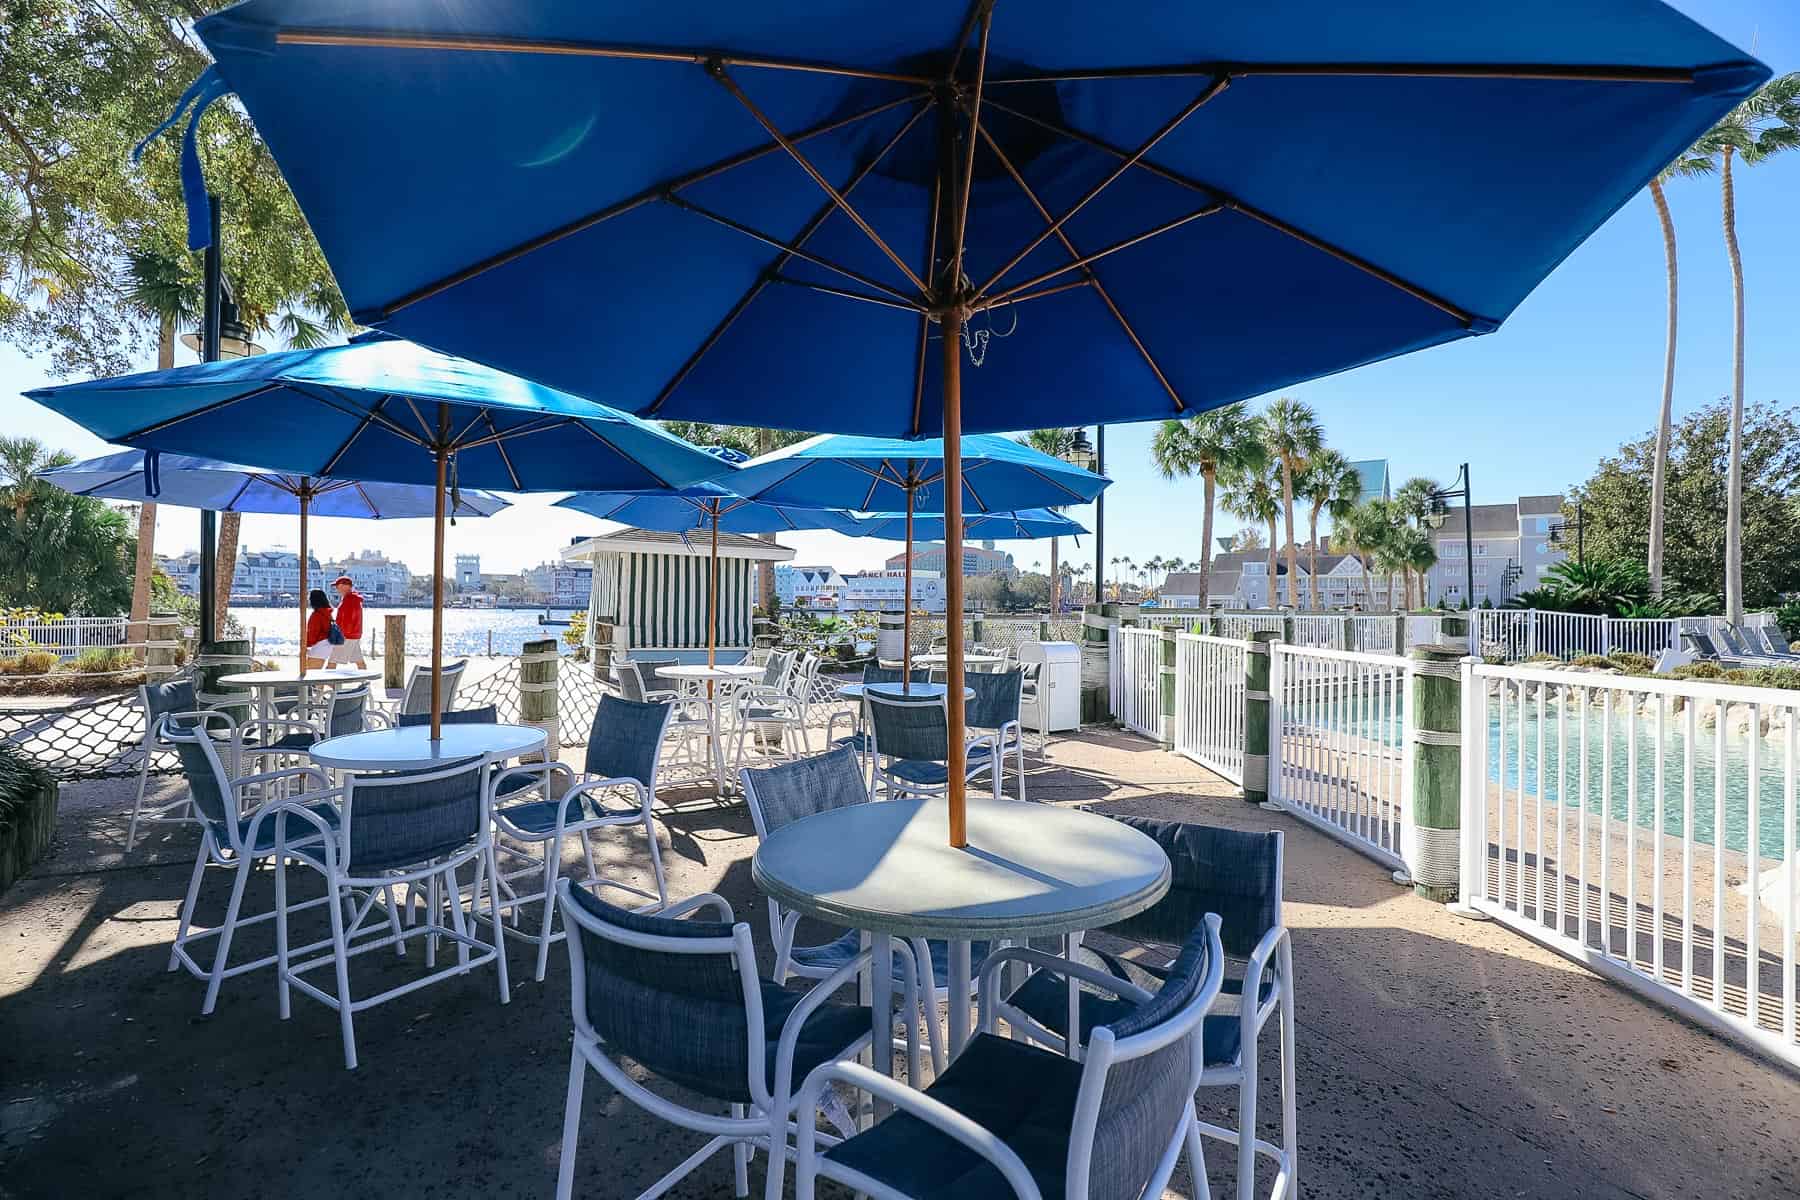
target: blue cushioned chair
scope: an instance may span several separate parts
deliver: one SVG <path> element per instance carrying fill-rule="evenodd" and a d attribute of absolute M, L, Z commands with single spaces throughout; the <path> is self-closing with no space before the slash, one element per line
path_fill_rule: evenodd
<path fill-rule="evenodd" d="M 478 755 L 436 770 L 350 775 L 343 784 L 341 812 L 331 815 L 293 801 L 278 802 L 270 809 L 277 822 L 292 817 L 286 836 L 309 835 L 301 846 L 290 844 L 276 865 L 277 959 L 281 1018 L 289 1018 L 292 987 L 338 1011 L 346 1068 L 354 1069 L 358 1062 L 353 1021 L 354 1013 L 489 963 L 496 965 L 500 1003 L 510 1001 L 506 960 L 498 934 L 491 942 L 480 940 L 462 903 L 465 886 L 459 873 L 467 866 L 472 910 L 487 902 L 484 918 L 494 930 L 500 928 L 498 875 L 494 852 L 492 809 L 495 759 Z M 328 952 L 298 961 L 288 943 L 285 864 L 289 860 L 313 868 L 323 874 L 332 934 Z M 350 957 L 387 944 L 402 952 L 407 938 L 426 938 L 425 960 L 429 973 L 369 997 L 352 998 L 349 977 Z M 395 887 L 424 884 L 432 896 L 423 925 L 403 930 L 390 902 Z M 371 906 L 382 896 L 388 897 L 388 936 L 351 949 Z M 306 979 L 307 973 L 330 966 L 335 972 L 335 989 L 328 991 Z M 456 962 L 437 969 L 436 950 L 440 939 L 456 945 Z M 449 897 L 450 925 L 444 925 L 437 896 Z M 355 902 L 366 894 L 369 904 L 359 909 Z"/>
<path fill-rule="evenodd" d="M 1203 1151 L 1195 1126 L 1193 1092 L 1201 1077 L 1201 1023 L 1221 991 L 1223 962 L 1218 919 L 1210 916 L 1189 937 L 1168 977 L 1153 994 L 1102 970 L 1047 958 L 1053 967 L 1118 996 L 1123 1008 L 1093 1032 L 1080 1062 L 993 1034 L 991 1005 L 983 1002 L 982 1031 L 923 1093 L 857 1064 L 828 1062 L 809 1075 L 802 1093 L 796 1158 L 797 1200 L 813 1200 L 818 1176 L 885 1200 L 995 1200 L 1012 1195 L 1020 1200 L 1134 1200 L 1161 1197 L 1185 1145 L 1196 1180 L 1205 1178 Z M 811 1115 L 833 1081 L 851 1084 L 895 1105 L 896 1112 L 870 1129 L 820 1152 Z M 988 1000 L 1004 955 L 1031 952 L 1003 951 L 982 968 L 984 1002 Z"/>
<path fill-rule="evenodd" d="M 1293 1194 L 1297 1186 L 1297 1118 L 1295 1084 L 1294 978 L 1290 937 L 1282 918 L 1283 835 L 1277 831 L 1257 833 L 1134 817 L 1118 817 L 1157 841 L 1171 860 L 1171 890 L 1153 907 L 1104 931 L 1133 941 L 1177 945 L 1204 913 L 1217 913 L 1221 918 L 1225 953 L 1247 961 L 1243 975 L 1225 980 L 1225 992 L 1238 998 L 1239 1012 L 1209 1016 L 1204 1025 L 1205 1070 L 1199 1085 L 1236 1087 L 1240 1111 L 1237 1131 L 1202 1122 L 1199 1131 L 1238 1146 L 1238 1197 L 1247 1200 L 1255 1193 L 1256 1154 L 1272 1159 L 1278 1167 L 1276 1194 Z M 1034 1040 L 1061 1047 L 1069 1027 L 1070 991 L 1053 974 L 1038 972 L 996 1010 Z M 1283 1140 L 1280 1147 L 1256 1137 L 1258 1042 L 1268 1022 L 1279 1012 Z M 1081 1038 L 1118 1014 L 1120 1002 L 1083 990 L 1075 995 Z M 1111 973 L 1121 979 L 1164 976 L 1168 969 L 1138 960 L 1125 961 L 1101 952 Z M 1020 957 L 1017 951 L 1002 950 L 996 958 Z"/>
<path fill-rule="evenodd" d="M 544 980 L 550 944 L 564 937 L 564 930 L 552 931 L 555 893 L 565 838 L 578 837 L 584 854 L 588 889 L 613 888 L 648 902 L 648 909 L 667 905 L 667 888 L 652 811 L 653 788 L 667 725 L 677 702 L 638 703 L 603 694 L 594 717 L 580 774 L 562 762 L 522 764 L 504 772 L 496 783 L 502 802 L 494 811 L 495 824 L 507 840 L 499 845 L 509 867 L 502 875 L 503 905 L 515 922 L 505 932 L 537 946 L 535 979 Z M 601 876 L 596 867 L 590 836 L 599 829 L 640 827 L 647 845 L 654 892 Z M 519 907 L 540 902 L 541 918 L 537 933 L 528 933 L 517 926 Z M 623 793 L 626 805 L 608 808 L 607 793 Z M 523 880 L 528 890 L 520 892 L 516 885 Z"/>
<path fill-rule="evenodd" d="M 174 746 L 160 737 L 159 729 L 163 716 L 172 713 L 191 712 L 199 708 L 192 679 L 184 678 L 163 683 L 139 685 L 138 704 L 144 716 L 144 730 L 141 741 L 141 759 L 136 794 L 128 828 L 126 854 L 133 849 L 140 824 L 202 824 L 201 819 L 194 813 L 191 796 L 184 793 L 177 799 L 146 808 L 147 779 L 152 759 L 156 753 L 173 751 Z"/>
<path fill-rule="evenodd" d="M 948 722 L 942 697 L 913 697 L 865 692 L 864 698 L 869 716 L 871 757 L 873 768 L 871 795 L 885 789 L 889 798 L 944 796 L 948 793 Z M 992 766 L 993 738 L 984 736 L 969 739 L 965 749 L 965 778 L 971 778 Z M 1001 772 L 994 770 L 993 797 L 999 800 Z"/>
<path fill-rule="evenodd" d="M 871 1043 L 874 1019 L 871 1009 L 829 1000 L 870 964 L 867 952 L 856 956 L 805 993 L 788 991 L 758 975 L 750 926 L 734 920 L 728 903 L 712 893 L 689 898 L 656 915 L 632 913 L 600 900 L 563 879 L 556 886 L 570 956 L 574 1034 L 557 1187 L 559 1200 L 572 1195 L 584 1081 L 590 1067 L 630 1102 L 677 1126 L 711 1136 L 705 1145 L 644 1192 L 640 1199 L 660 1195 L 727 1145 L 733 1149 L 735 1196 L 748 1195 L 747 1163 L 755 1146 L 769 1152 L 767 1197 L 781 1198 L 798 1081 L 818 1066 L 854 1056 Z M 729 1111 L 727 1115 L 692 1107 L 650 1090 L 621 1058 Z M 905 979 L 902 1013 L 916 1011 L 917 994 Z M 907 1021 L 908 1061 L 917 1079 L 916 1042 Z M 810 1107 L 800 1122 L 803 1132 L 813 1124 Z M 698 919 L 704 909 L 716 919 Z"/>
<path fill-rule="evenodd" d="M 490 704 L 476 708 L 445 711 L 440 716 L 440 725 L 498 724 L 498 710 L 496 705 Z M 429 726 L 431 718 L 429 713 L 400 713 L 395 718 L 396 728 Z"/>
<path fill-rule="evenodd" d="M 432 671 L 428 665 L 415 665 L 410 670 L 402 694 L 385 715 L 392 720 L 405 715 L 430 715 Z M 462 678 L 467 668 L 467 659 L 444 664 L 439 699 L 441 709 L 448 711 L 453 703 Z"/>
<path fill-rule="evenodd" d="M 1024 742 L 1021 721 L 1022 694 L 1025 674 L 1023 668 L 1015 668 L 991 672 L 970 672 L 965 677 L 965 685 L 975 693 L 966 703 L 966 727 L 971 734 L 991 739 L 986 760 L 995 773 L 994 785 L 996 797 L 1004 795 L 1003 774 L 1007 755 L 1015 756 L 1018 784 L 1018 800 L 1025 800 Z"/>
<path fill-rule="evenodd" d="M 368 685 L 360 683 L 332 688 L 329 696 L 302 709 L 297 702 L 287 716 L 249 721 L 242 726 L 243 737 L 256 740 L 271 752 L 285 752 L 294 756 L 302 755 L 319 741 L 386 726 L 388 718 L 375 710 Z"/>

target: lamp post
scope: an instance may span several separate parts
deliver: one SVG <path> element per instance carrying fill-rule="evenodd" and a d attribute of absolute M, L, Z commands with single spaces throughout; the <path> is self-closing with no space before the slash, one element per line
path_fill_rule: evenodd
<path fill-rule="evenodd" d="M 1576 515 L 1573 521 L 1561 520 L 1550 527 L 1547 540 L 1549 544 L 1557 546 L 1566 546 L 1567 534 L 1572 530 L 1576 538 L 1577 564 L 1584 563 L 1584 523 L 1581 500 L 1577 499 L 1575 506 Z"/>
<path fill-rule="evenodd" d="M 1085 428 L 1077 428 L 1073 442 L 1060 458 L 1080 469 L 1103 474 L 1104 425 L 1097 427 L 1099 439 L 1098 447 L 1088 439 Z M 1104 526 L 1104 492 L 1096 500 L 1095 538 L 1096 542 L 1096 581 L 1095 598 L 1097 603 L 1103 600 Z"/>
<path fill-rule="evenodd" d="M 1451 487 L 1434 490 L 1428 497 L 1431 507 L 1431 517 L 1434 528 L 1440 527 L 1448 512 L 1447 500 L 1461 498 L 1464 508 L 1466 589 L 1465 608 L 1474 609 L 1474 575 L 1472 529 L 1472 495 L 1469 464 L 1465 462 L 1461 466 L 1457 477 Z"/>

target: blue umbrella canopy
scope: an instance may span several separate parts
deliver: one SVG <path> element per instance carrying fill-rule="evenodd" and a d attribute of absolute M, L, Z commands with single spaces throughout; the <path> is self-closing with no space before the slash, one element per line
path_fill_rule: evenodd
<path fill-rule="evenodd" d="M 144 451 L 124 450 L 48 471 L 39 476 L 45 481 L 74 494 L 138 502 L 150 501 L 190 508 L 270 514 L 296 514 L 302 511 L 301 498 L 306 497 L 306 510 L 311 516 L 369 519 L 421 518 L 435 516 L 435 488 L 407 485 L 294 475 L 188 455 L 159 454 L 154 471 L 156 490 L 151 492 Z M 463 489 L 453 497 L 451 516 L 486 517 L 508 507 L 510 502 L 483 490 Z"/>
<path fill-rule="evenodd" d="M 805 530 L 830 530 L 843 533 L 858 533 L 861 523 L 849 513 L 819 508 L 767 503 L 748 499 L 728 488 L 713 484 L 702 484 L 661 492 L 579 492 L 557 501 L 556 505 L 603 519 L 643 528 L 675 533 L 706 532 L 714 528 L 727 533 L 755 534 Z"/>
<path fill-rule="evenodd" d="M 851 509 L 863 512 L 894 512 L 912 508 L 915 513 L 943 513 L 946 499 L 944 446 L 941 439 L 911 440 L 823 434 L 748 461 L 730 476 L 732 489 L 765 502 Z M 962 505 L 966 511 L 981 513 L 1088 503 L 1110 485 L 1111 480 L 1004 437 L 980 434 L 961 439 Z"/>
<path fill-rule="evenodd" d="M 1028 540 L 1082 535 L 1089 532 L 1085 527 L 1067 516 L 1042 508 L 1009 512 L 981 513 L 965 517 L 962 531 L 965 539 Z M 863 536 L 900 540 L 907 536 L 905 513 L 859 513 L 858 530 Z M 912 521 L 912 536 L 934 540 L 943 539 L 945 523 L 941 515 L 915 515 Z"/>

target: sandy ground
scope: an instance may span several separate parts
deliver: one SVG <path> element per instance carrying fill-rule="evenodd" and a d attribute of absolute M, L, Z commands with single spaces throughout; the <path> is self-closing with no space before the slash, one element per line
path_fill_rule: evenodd
<path fill-rule="evenodd" d="M 344 1195 L 549 1196 L 558 1159 L 569 1031 L 567 961 L 558 947 L 545 984 L 532 982 L 527 949 L 513 947 L 511 1004 L 498 1004 L 491 972 L 453 981 L 359 1015 L 360 1070 L 343 1071 L 335 1015 L 297 996 L 291 1021 L 279 1022 L 267 973 L 229 980 L 215 1016 L 199 1018 L 200 984 L 163 968 L 196 838 L 184 828 L 157 831 L 127 859 L 121 854 L 129 782 L 70 786 L 54 851 L 0 903 L 0 1197 Z M 1309 1197 L 1800 1197 L 1800 1081 L 1628 994 L 1495 924 L 1465 922 L 1393 885 L 1375 864 L 1293 819 L 1245 806 L 1234 787 L 1131 734 L 1092 732 L 1055 741 L 1028 781 L 1034 800 L 1288 832 L 1286 896 L 1298 976 L 1301 1181 Z M 580 1195 L 632 1197 L 692 1149 L 697 1139 L 644 1115 L 590 1076 L 577 1169 Z M 748 878 L 754 840 L 747 814 L 690 792 L 662 824 L 676 894 L 715 890 L 729 898 L 767 953 L 761 903 Z M 729 1197 L 729 1161 L 715 1159 L 671 1195 Z M 359 958 L 358 991 L 403 978 L 418 959 Z M 1209 1148 L 1213 1194 L 1230 1196 L 1235 1171 L 1223 1147 Z M 216 921 L 229 883 L 221 872 L 206 879 L 201 917 Z M 1233 1121 L 1233 1096 L 1205 1093 L 1205 1114 Z M 1274 1110 L 1273 1041 L 1265 1042 L 1264 1113 Z M 621 870 L 642 858 L 628 842 L 606 856 Z M 1172 1194 L 1193 1194 L 1184 1171 Z"/>

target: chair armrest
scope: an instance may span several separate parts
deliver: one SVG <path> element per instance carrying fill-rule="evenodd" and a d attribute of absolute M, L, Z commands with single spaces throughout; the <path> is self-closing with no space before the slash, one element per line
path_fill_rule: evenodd
<path fill-rule="evenodd" d="M 872 966 L 873 954 L 872 950 L 863 950 L 829 975 L 812 986 L 785 1019 L 777 1044 L 775 1078 L 772 1094 L 778 1112 L 785 1111 L 787 1098 L 792 1094 L 792 1070 L 799 1037 L 808 1018 L 840 988 L 857 980 L 861 973 Z M 903 1013 L 918 1012 L 918 991 L 916 961 L 902 940 L 896 939 L 890 942 L 897 957 L 905 958 L 906 968 L 901 975 Z M 917 1079 L 919 1068 L 916 1027 L 910 1018 L 906 1023 L 909 1079 Z"/>
<path fill-rule="evenodd" d="M 671 919 L 678 919 L 704 907 L 711 907 L 715 909 L 719 920 L 729 923 L 735 921 L 735 916 L 728 901 L 715 893 L 702 893 L 670 905 L 654 915 Z"/>
<path fill-rule="evenodd" d="M 289 798 L 265 802 L 252 813 L 246 825 L 243 840 L 246 846 L 255 846 L 260 825 L 271 816 L 284 815 L 312 825 L 317 831 L 324 864 L 327 872 L 336 872 L 337 847 L 337 831 L 309 807 L 309 803 L 318 803 L 319 794 L 307 792 L 310 802 Z M 275 844 L 278 848 L 287 844 L 285 823 L 277 826 L 278 838 Z M 341 789 L 330 794 L 341 795 Z M 311 839 L 301 839 L 300 845 Z"/>
<path fill-rule="evenodd" d="M 267 783 L 300 778 L 309 779 L 319 784 L 319 792 L 309 792 L 305 794 L 314 798 L 311 802 L 316 802 L 320 791 L 341 794 L 341 789 L 334 789 L 326 772 L 315 766 L 297 766 L 272 771 L 242 776 L 232 780 L 231 785 L 235 792 L 249 786 L 259 786 Z"/>
<path fill-rule="evenodd" d="M 630 777 L 617 777 L 583 781 L 564 792 L 563 800 L 566 805 L 569 800 L 578 800 L 599 791 L 628 788 L 638 796 L 639 810 L 634 816 L 648 811 L 652 799 L 650 791 L 642 782 Z M 596 804 L 596 808 L 604 815 L 608 810 Z M 614 817 L 626 815 L 622 813 L 611 813 Z"/>
<path fill-rule="evenodd" d="M 1005 947 L 993 951 L 983 962 L 979 974 L 979 1007 L 981 1028 L 991 1028 L 991 1018 L 996 1001 L 995 984 L 1000 968 L 1010 962 L 1017 962 L 1092 985 L 1120 998 L 1142 1003 L 1152 999 L 1151 993 L 1100 968 L 1066 959 L 1027 947 Z"/>
<path fill-rule="evenodd" d="M 855 730 L 857 717 L 855 710 L 838 710 L 831 713 L 827 719 L 825 738 L 826 745 L 829 747 L 835 736 L 835 729 L 840 717 L 846 718 L 852 732 Z"/>
<path fill-rule="evenodd" d="M 498 772 L 494 781 L 496 794 L 505 781 L 515 776 L 533 777 L 560 774 L 572 780 L 575 774 L 574 770 L 567 764 L 559 761 L 551 761 L 516 765 Z M 534 779 L 533 786 L 540 786 Z"/>
<path fill-rule="evenodd" d="M 1276 987 L 1267 1003 L 1256 1002 L 1261 990 L 1262 978 L 1271 961 L 1291 935 L 1285 926 L 1276 926 L 1265 933 L 1249 956 L 1243 979 L 1241 1016 L 1245 1036 L 1254 1038 L 1272 1012 L 1287 982 L 1276 970 Z"/>
<path fill-rule="evenodd" d="M 254 732 L 277 728 L 295 732 L 304 731 L 322 739 L 326 736 L 325 731 L 315 723 L 295 718 L 281 717 L 251 719 L 238 727 L 240 737 L 248 737 Z M 257 748 L 254 744 L 245 743 L 245 750 L 253 750 Z"/>
<path fill-rule="evenodd" d="M 809 1117 L 817 1112 L 824 1091 L 833 1081 L 846 1083 L 894 1106 L 897 1110 L 913 1117 L 956 1139 L 994 1166 L 1010 1186 L 1017 1200 L 1044 1200 L 1021 1158 L 992 1132 L 957 1111 L 913 1088 L 859 1064 L 831 1061 L 815 1069 L 805 1080 L 799 1099 L 800 1118 L 796 1123 L 799 1170 L 809 1175 L 815 1172 L 816 1120 Z"/>

